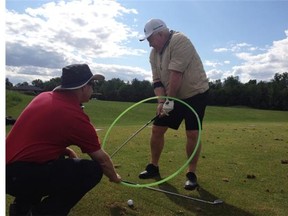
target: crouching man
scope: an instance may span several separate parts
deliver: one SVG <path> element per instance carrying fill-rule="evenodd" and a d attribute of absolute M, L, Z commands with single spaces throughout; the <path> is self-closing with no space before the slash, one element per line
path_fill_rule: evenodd
<path fill-rule="evenodd" d="M 11 206 L 10 215 L 67 215 L 73 206 L 77 204 L 86 193 L 99 183 L 102 178 L 103 174 L 109 178 L 111 182 L 117 183 L 121 182 L 121 178 L 116 172 L 110 157 L 105 151 L 101 149 L 100 143 L 96 132 L 88 117 L 81 108 L 80 104 L 88 102 L 93 92 L 93 85 L 96 80 L 104 80 L 104 76 L 99 74 L 93 75 L 88 65 L 84 64 L 74 64 L 62 68 L 61 84 L 52 91 L 42 93 L 34 98 L 21 114 L 8 135 L 6 139 L 6 193 L 16 198 Z M 92 159 L 82 159 L 78 158 L 74 151 L 68 146 L 75 145 L 79 147 L 83 153 L 87 153 Z M 66 155 L 69 157 L 62 157 Z"/>

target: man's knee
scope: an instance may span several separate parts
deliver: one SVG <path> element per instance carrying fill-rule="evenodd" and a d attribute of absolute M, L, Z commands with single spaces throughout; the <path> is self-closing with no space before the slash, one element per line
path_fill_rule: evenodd
<path fill-rule="evenodd" d="M 153 125 L 152 130 L 152 135 L 156 137 L 160 137 L 164 136 L 164 135 L 166 132 L 168 128 L 168 127 L 159 126 Z"/>
<path fill-rule="evenodd" d="M 97 161 L 89 160 L 81 160 L 80 163 L 80 168 L 82 172 L 82 177 L 86 179 L 86 183 L 90 182 L 90 183 L 92 187 L 98 184 L 101 180 L 103 176 L 103 171 L 101 166 Z"/>
<path fill-rule="evenodd" d="M 186 135 L 188 140 L 195 141 L 193 142 L 197 141 L 199 135 L 199 131 L 197 130 L 186 130 Z"/>

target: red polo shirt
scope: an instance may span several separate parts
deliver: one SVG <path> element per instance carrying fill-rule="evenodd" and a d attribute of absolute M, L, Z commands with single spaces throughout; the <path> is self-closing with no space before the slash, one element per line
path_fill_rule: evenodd
<path fill-rule="evenodd" d="M 67 146 L 74 145 L 78 146 L 82 151 L 84 153 L 90 153 L 98 150 L 101 148 L 97 134 L 87 115 L 82 110 L 76 97 L 68 91 L 64 92 L 46 92 L 41 94 L 34 98 L 21 114 L 12 128 L 6 139 L 6 164 L 17 161 L 28 161 L 41 163 L 59 158 L 59 156 L 63 154 Z"/>

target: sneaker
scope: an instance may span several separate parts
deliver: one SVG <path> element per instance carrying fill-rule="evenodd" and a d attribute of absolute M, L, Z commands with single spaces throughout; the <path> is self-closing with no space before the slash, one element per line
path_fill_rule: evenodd
<path fill-rule="evenodd" d="M 9 216 L 17 216 L 21 215 L 26 216 L 33 216 L 32 213 L 32 211 L 30 210 L 26 213 L 27 212 L 23 213 L 19 213 L 19 211 L 17 209 L 16 203 L 12 203 L 11 205 L 10 203 L 9 210 Z"/>
<path fill-rule="evenodd" d="M 9 216 L 16 216 L 17 214 L 16 203 L 11 203 L 9 207 Z"/>
<path fill-rule="evenodd" d="M 188 172 L 186 175 L 187 179 L 188 179 L 185 183 L 184 189 L 185 188 L 187 190 L 195 190 L 198 186 L 197 179 L 197 175 L 196 177 L 195 173 L 191 172 Z"/>
<path fill-rule="evenodd" d="M 148 164 L 146 167 L 145 171 L 144 171 L 139 174 L 139 178 L 142 179 L 147 179 L 156 177 L 160 175 L 159 171 L 159 167 L 155 166 L 152 164 Z"/>

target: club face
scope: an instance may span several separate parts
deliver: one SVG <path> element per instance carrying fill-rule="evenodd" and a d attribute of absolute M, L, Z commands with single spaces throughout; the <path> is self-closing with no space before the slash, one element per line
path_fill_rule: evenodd
<path fill-rule="evenodd" d="M 213 204 L 216 204 L 214 205 L 218 204 L 222 204 L 223 202 L 223 200 L 217 199 L 218 200 L 214 200 Z"/>

